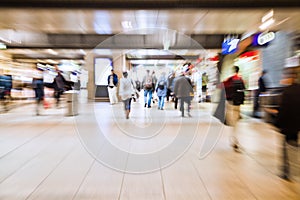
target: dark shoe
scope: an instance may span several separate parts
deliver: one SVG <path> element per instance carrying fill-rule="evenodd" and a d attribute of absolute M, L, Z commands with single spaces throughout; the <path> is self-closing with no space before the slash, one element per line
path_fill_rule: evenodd
<path fill-rule="evenodd" d="M 281 174 L 280 176 L 279 174 L 279 177 L 287 181 L 290 181 L 289 177 L 287 177 L 289 176 L 285 174 Z"/>
<path fill-rule="evenodd" d="M 232 146 L 234 151 L 240 153 L 241 151 L 238 145 L 237 144 L 233 144 Z"/>
<path fill-rule="evenodd" d="M 145 108 L 147 105 L 147 103 L 145 103 L 144 106 Z"/>
<path fill-rule="evenodd" d="M 151 108 L 151 106 L 148 106 L 148 108 Z"/>

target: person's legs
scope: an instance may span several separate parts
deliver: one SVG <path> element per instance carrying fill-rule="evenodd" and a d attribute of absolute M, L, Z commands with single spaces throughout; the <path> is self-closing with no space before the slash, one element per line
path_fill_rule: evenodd
<path fill-rule="evenodd" d="M 284 179 L 289 179 L 289 174 L 290 176 L 289 169 L 289 164 L 286 145 L 286 140 L 284 137 L 282 145 L 282 174 L 280 176 Z"/>
<path fill-rule="evenodd" d="M 191 105 L 191 97 L 186 97 L 186 101 L 188 106 L 187 112 L 188 110 L 188 116 L 191 117 L 190 113 Z"/>
<path fill-rule="evenodd" d="M 146 108 L 147 104 L 147 98 L 149 90 L 145 90 L 144 88 L 144 101 L 145 105 L 144 105 Z"/>
<path fill-rule="evenodd" d="M 206 97 L 207 87 L 206 86 L 202 86 L 202 93 L 201 100 L 202 102 L 206 102 Z"/>
<path fill-rule="evenodd" d="M 148 103 L 148 108 L 152 107 L 151 106 L 152 94 L 152 90 L 148 90 L 149 94 Z"/>
<path fill-rule="evenodd" d="M 255 118 L 257 115 L 257 113 L 259 109 L 259 92 L 257 91 L 256 90 L 254 100 L 253 115 Z"/>
<path fill-rule="evenodd" d="M 226 104 L 226 124 L 232 127 L 233 130 L 231 132 L 231 145 L 232 145 L 234 149 L 238 149 L 239 144 L 237 134 L 237 123 L 240 117 L 240 106 L 236 106 L 231 103 L 227 101 Z"/>
<path fill-rule="evenodd" d="M 130 99 L 125 99 L 127 100 L 123 100 L 125 113 L 126 115 L 126 119 L 130 118 L 129 117 L 130 107 Z"/>
<path fill-rule="evenodd" d="M 183 97 L 179 98 L 180 100 L 180 110 L 182 114 L 181 115 L 183 118 L 184 116 L 184 98 Z"/>
<path fill-rule="evenodd" d="M 174 108 L 177 109 L 178 105 L 178 98 L 176 97 L 174 97 Z"/>
<path fill-rule="evenodd" d="M 113 88 L 109 87 L 107 87 L 108 89 L 108 94 L 110 102 L 110 104 L 113 104 L 114 103 L 113 98 Z"/>
<path fill-rule="evenodd" d="M 57 91 L 56 94 L 56 105 L 58 109 L 60 102 L 61 91 Z"/>
<path fill-rule="evenodd" d="M 111 89 L 112 101 L 114 104 L 118 103 L 117 93 L 117 89 L 118 88 L 114 87 Z"/>
<path fill-rule="evenodd" d="M 130 98 L 128 99 L 127 100 L 127 106 L 126 115 L 126 119 L 129 119 L 129 115 L 131 110 L 131 100 L 133 99 Z"/>
<path fill-rule="evenodd" d="M 131 110 L 131 106 L 132 98 L 129 98 L 128 103 L 128 109 L 130 113 Z"/>
<path fill-rule="evenodd" d="M 36 115 L 39 115 L 40 113 L 39 111 L 41 103 L 44 97 L 44 93 L 43 89 L 44 89 L 42 85 L 41 84 L 37 84 L 37 87 L 35 89 L 36 105 Z"/>
<path fill-rule="evenodd" d="M 164 104 L 165 102 L 164 101 L 165 97 L 163 95 L 161 98 L 161 106 L 160 104 L 161 108 L 162 110 L 164 108 Z"/>
<path fill-rule="evenodd" d="M 286 159 L 285 164 L 287 173 L 286 174 L 289 179 L 296 182 L 300 181 L 300 154 L 299 156 L 300 150 L 300 145 L 298 144 L 298 140 L 288 140 L 290 141 L 286 141 Z M 297 136 L 298 132 L 299 131 L 295 131 L 297 132 L 294 132 Z"/>
<path fill-rule="evenodd" d="M 166 97 L 167 101 L 169 101 L 170 93 L 171 95 L 171 91 L 168 87 L 167 92 L 167 96 Z"/>
<path fill-rule="evenodd" d="M 158 96 L 158 109 L 161 109 L 161 104 L 162 96 Z"/>

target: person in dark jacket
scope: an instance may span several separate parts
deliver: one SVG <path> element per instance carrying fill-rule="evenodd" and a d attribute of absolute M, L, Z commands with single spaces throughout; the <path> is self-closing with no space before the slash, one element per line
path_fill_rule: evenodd
<path fill-rule="evenodd" d="M 36 106 L 36 115 L 40 115 L 40 110 L 41 104 L 44 100 L 44 92 L 43 75 L 43 71 L 39 69 L 36 69 L 33 75 L 32 86 L 35 92 Z"/>
<path fill-rule="evenodd" d="M 260 105 L 259 104 L 259 97 L 261 93 L 266 92 L 267 89 L 266 86 L 265 76 L 267 72 L 266 70 L 263 70 L 261 75 L 259 79 L 258 80 L 258 90 L 256 92 L 255 96 L 254 101 L 253 116 L 256 117 L 260 117 L 257 113 L 259 110 Z"/>
<path fill-rule="evenodd" d="M 12 80 L 12 76 L 7 74 L 3 74 L 3 69 L 0 69 L 1 70 L 0 75 L 0 101 L 4 102 L 3 103 L 4 109 L 6 111 L 8 111 L 8 104 L 11 98 Z"/>
<path fill-rule="evenodd" d="M 239 73 L 239 69 L 238 65 L 233 67 L 235 73 L 226 80 L 223 83 L 225 88 L 226 94 L 226 106 L 225 119 L 226 125 L 228 125 L 232 127 L 233 128 L 232 133 L 232 141 L 232 146 L 235 151 L 239 151 L 239 143 L 238 139 L 237 130 L 236 131 L 237 124 L 240 118 L 240 105 L 244 103 L 244 91 L 245 87 L 244 82 L 242 78 Z"/>
<path fill-rule="evenodd" d="M 190 113 L 191 95 L 193 93 L 193 89 L 191 81 L 188 77 L 184 76 L 184 72 L 183 71 L 179 77 L 175 79 L 174 88 L 174 95 L 180 100 L 180 104 L 181 116 L 184 117 L 184 103 L 187 103 L 188 105 L 188 110 L 187 108 L 188 114 L 188 116 L 191 117 Z"/>
<path fill-rule="evenodd" d="M 61 73 L 61 72 L 56 65 L 56 70 L 57 74 L 55 78 L 54 79 L 54 96 L 56 100 L 56 106 L 59 107 L 60 102 L 60 98 L 63 93 L 64 93 L 65 89 L 66 82 L 67 82 L 64 77 Z"/>
<path fill-rule="evenodd" d="M 164 103 L 165 97 L 167 94 L 167 80 L 165 76 L 165 72 L 163 72 L 159 78 L 156 85 L 156 91 L 158 98 L 158 108 L 159 110 L 163 110 L 164 108 Z"/>
<path fill-rule="evenodd" d="M 277 121 L 276 125 L 281 131 L 281 132 L 285 137 L 283 144 L 283 171 L 282 178 L 288 179 L 290 175 L 290 170 L 289 161 L 300 162 L 299 155 L 299 151 L 298 136 L 300 129 L 300 84 L 294 78 L 294 83 L 291 85 L 285 88 L 282 94 L 282 97 L 278 113 Z M 298 158 L 296 157 L 298 153 Z M 299 168 L 299 162 L 298 165 Z"/>
<path fill-rule="evenodd" d="M 118 103 L 117 92 L 118 78 L 119 77 L 115 74 L 113 69 L 111 69 L 111 73 L 108 77 L 107 79 L 108 83 L 108 92 L 109 96 L 110 104 L 114 104 Z"/>

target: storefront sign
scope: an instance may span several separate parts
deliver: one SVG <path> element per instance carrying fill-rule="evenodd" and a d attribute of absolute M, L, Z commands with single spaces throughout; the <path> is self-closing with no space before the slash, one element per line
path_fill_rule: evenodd
<path fill-rule="evenodd" d="M 222 44 L 222 54 L 232 54 L 236 52 L 237 50 L 238 45 L 240 40 L 236 38 L 233 38 L 225 40 Z"/>
<path fill-rule="evenodd" d="M 268 32 L 266 33 L 261 33 L 258 37 L 257 42 L 259 45 L 263 45 L 275 39 L 275 33 L 273 32 Z"/>
<path fill-rule="evenodd" d="M 269 42 L 270 42 L 275 39 L 275 33 L 273 32 L 264 32 L 262 33 L 258 33 L 253 36 L 253 40 L 252 45 L 255 46 L 265 46 L 269 44 Z"/>

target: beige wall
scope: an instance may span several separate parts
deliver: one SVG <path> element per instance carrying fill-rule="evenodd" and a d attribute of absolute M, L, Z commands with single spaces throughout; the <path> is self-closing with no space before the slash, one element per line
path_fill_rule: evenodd
<path fill-rule="evenodd" d="M 95 93 L 96 89 L 94 76 L 94 62 L 95 58 L 99 57 L 103 57 L 105 56 L 94 54 L 93 52 L 89 52 L 91 53 L 88 53 L 85 59 L 85 68 L 88 72 L 88 78 L 89 78 L 87 86 L 88 94 L 88 99 L 92 100 L 95 99 Z M 121 51 L 118 53 L 114 53 L 112 57 L 114 70 L 117 75 L 118 75 L 119 79 L 122 77 L 123 68 L 127 69 L 128 71 L 128 66 L 126 66 L 126 64 L 124 56 Z"/>

